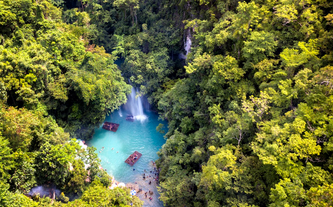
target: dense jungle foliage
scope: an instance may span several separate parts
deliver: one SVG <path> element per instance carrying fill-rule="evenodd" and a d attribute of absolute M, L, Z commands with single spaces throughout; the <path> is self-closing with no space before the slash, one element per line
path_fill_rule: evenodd
<path fill-rule="evenodd" d="M 117 108 L 126 101 L 126 95 L 131 87 L 125 83 L 120 71 L 114 63 L 115 57 L 105 52 L 104 48 L 90 44 L 89 16 L 84 16 L 75 24 L 67 24 L 62 21 L 62 8 L 57 8 L 52 1 L 10 0 L 0 1 L 0 179 L 0 206 L 28 207 L 33 206 L 112 206 L 116 205 L 127 206 L 141 206 L 142 202 L 136 197 L 131 197 L 128 189 L 118 188 L 114 190 L 108 190 L 111 177 L 103 170 L 99 170 L 100 162 L 94 148 L 82 149 L 74 138 L 88 138 L 92 135 L 94 127 L 98 126 L 104 119 L 106 114 Z M 31 199 L 24 195 L 29 192 L 31 188 L 38 185 L 55 186 L 65 193 L 55 200 L 48 198 L 35 197 Z M 69 198 L 80 198 L 69 203 Z"/>
<path fill-rule="evenodd" d="M 52 182 L 68 193 L 80 194 L 81 198 L 67 204 L 56 202 L 52 205 L 93 205 L 97 206 L 128 205 L 131 199 L 126 192 L 107 191 L 105 187 L 108 181 L 108 176 L 97 168 L 98 160 L 92 149 L 85 155 L 70 138 L 90 138 L 93 128 L 103 120 L 105 115 L 124 103 L 130 87 L 125 81 L 141 89 L 141 93 L 147 95 L 152 105 L 169 124 L 165 145 L 160 149 L 157 165 L 161 168 L 159 189 L 164 206 L 272 206 L 333 206 L 333 65 L 333 2 L 329 0 L 250 0 L 246 1 L 216 0 L 144 0 L 13 0 L 0 0 L 0 94 L 2 99 L 0 116 L 1 142 L 1 203 L 8 205 L 15 202 L 27 202 L 26 206 L 51 204 L 50 199 L 29 200 L 21 194 L 36 183 Z M 81 165 L 88 160 L 93 164 L 94 179 L 91 185 L 83 181 L 87 173 Z M 192 40 L 191 52 L 187 55 L 184 46 L 187 39 Z M 71 162 L 76 170 L 70 171 L 66 167 Z M 114 63 L 115 59 L 121 64 L 120 72 Z M 133 205 L 142 205 L 136 199 Z M 40 172 L 55 172 L 49 175 Z M 63 202 L 68 201 L 64 195 Z"/>

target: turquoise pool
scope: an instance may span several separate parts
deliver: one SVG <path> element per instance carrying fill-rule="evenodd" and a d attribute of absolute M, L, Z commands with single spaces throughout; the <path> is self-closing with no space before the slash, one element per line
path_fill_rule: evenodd
<path fill-rule="evenodd" d="M 151 190 L 157 193 L 156 186 L 153 190 L 153 185 L 147 185 L 147 179 L 143 181 L 142 177 L 143 173 L 149 174 L 149 173 L 153 168 L 152 161 L 158 159 L 157 153 L 165 142 L 164 135 L 156 131 L 156 127 L 161 123 L 166 127 L 168 122 L 158 120 L 158 116 L 155 112 L 149 111 L 144 111 L 144 115 L 147 117 L 146 119 L 136 120 L 134 122 L 126 121 L 126 116 L 130 113 L 123 108 L 113 112 L 111 115 L 106 117 L 105 121 L 121 124 L 116 132 L 108 131 L 102 128 L 102 125 L 96 130 L 94 136 L 88 144 L 89 146 L 93 146 L 97 148 L 96 152 L 98 153 L 103 168 L 119 182 L 130 183 L 137 183 L 146 191 Z M 124 162 L 134 151 L 142 152 L 142 156 L 132 167 Z M 161 202 L 155 200 L 152 204 L 152 206 L 161 206 Z M 145 206 L 150 206 L 148 202 L 145 201 Z M 137 195 L 142 199 L 142 196 Z"/>

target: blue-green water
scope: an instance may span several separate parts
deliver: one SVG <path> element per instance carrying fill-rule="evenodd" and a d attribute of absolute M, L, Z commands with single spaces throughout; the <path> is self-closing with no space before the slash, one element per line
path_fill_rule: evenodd
<path fill-rule="evenodd" d="M 167 126 L 165 121 L 158 120 L 158 116 L 155 112 L 147 111 L 143 112 L 148 118 L 142 121 L 136 120 L 133 122 L 126 121 L 126 117 L 129 113 L 125 109 L 120 109 L 110 114 L 112 115 L 106 117 L 105 121 L 121 124 L 116 132 L 113 132 L 103 129 L 101 125 L 96 131 L 92 139 L 88 144 L 89 146 L 93 146 L 97 148 L 96 152 L 98 153 L 103 168 L 119 182 L 129 183 L 133 183 L 137 182 L 144 191 L 152 190 L 157 194 L 156 187 L 153 190 L 153 185 L 148 185 L 148 179 L 144 180 L 142 179 L 142 175 L 145 171 L 148 172 L 153 169 L 152 162 L 158 158 L 157 153 L 165 142 L 165 140 L 162 134 L 156 131 L 156 127 L 161 123 Z M 132 167 L 124 162 L 134 151 L 141 152 L 142 156 Z M 161 206 L 161 202 L 156 203 L 156 201 L 148 205 L 146 201 L 144 206 Z"/>

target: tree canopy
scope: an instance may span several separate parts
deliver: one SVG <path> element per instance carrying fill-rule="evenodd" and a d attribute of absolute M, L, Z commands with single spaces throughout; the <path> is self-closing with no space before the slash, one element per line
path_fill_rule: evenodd
<path fill-rule="evenodd" d="M 140 202 L 129 197 L 127 190 L 108 191 L 104 185 L 108 178 L 107 174 L 98 170 L 98 160 L 92 149 L 82 152 L 70 138 L 90 138 L 94 128 L 101 123 L 106 115 L 126 102 L 126 95 L 132 86 L 140 88 L 140 95 L 146 95 L 154 110 L 158 111 L 162 119 L 168 120 L 168 131 L 165 136 L 166 142 L 160 150 L 157 165 L 160 170 L 159 190 L 164 206 L 331 206 L 333 198 L 332 192 L 333 168 L 333 100 L 332 88 L 333 72 L 333 3 L 328 0 L 277 1 L 265 0 L 234 1 L 226 0 L 147 1 L 129 0 L 37 0 L 0 0 L 0 166 L 0 196 L 0 203 L 4 205 L 21 202 L 21 206 L 48 205 L 52 201 L 45 199 L 28 200 L 22 194 L 37 183 L 44 183 L 50 180 L 66 192 L 74 192 L 82 196 L 71 203 L 63 196 L 62 202 L 53 205 L 84 206 L 109 206 L 134 204 L 140 206 Z M 82 180 L 88 175 L 82 166 L 89 161 L 93 184 L 89 185 Z M 188 43 L 192 43 L 188 54 L 184 48 Z M 67 170 L 70 164 L 74 167 L 74 171 Z"/>

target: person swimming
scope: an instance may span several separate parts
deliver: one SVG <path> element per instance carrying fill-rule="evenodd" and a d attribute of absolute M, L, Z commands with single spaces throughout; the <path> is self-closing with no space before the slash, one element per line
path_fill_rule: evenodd
<path fill-rule="evenodd" d="M 111 150 L 114 150 L 113 146 Z"/>

